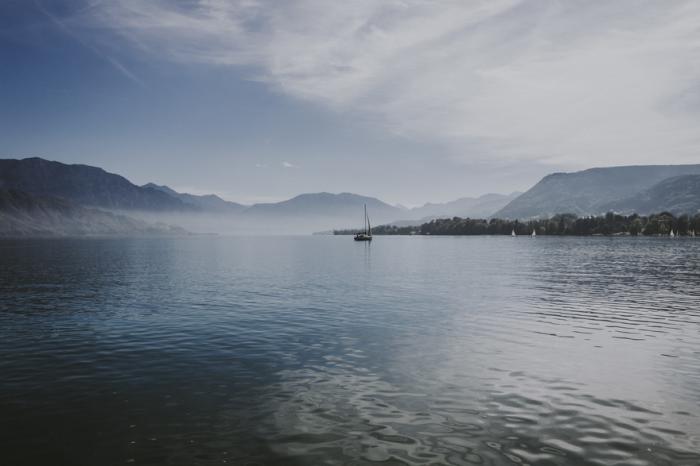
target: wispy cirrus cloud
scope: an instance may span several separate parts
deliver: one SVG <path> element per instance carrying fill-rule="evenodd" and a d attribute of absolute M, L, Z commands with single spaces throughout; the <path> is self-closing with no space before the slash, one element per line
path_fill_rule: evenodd
<path fill-rule="evenodd" d="M 125 77 L 137 84 L 143 86 L 143 82 L 116 58 L 111 55 L 104 52 L 91 43 L 85 41 L 62 20 L 45 8 L 41 2 L 35 0 L 34 6 L 39 12 L 45 16 L 64 33 L 97 56 L 108 62 L 111 66 Z"/>
<path fill-rule="evenodd" d="M 159 0 L 98 2 L 90 11 L 90 23 L 113 28 L 139 48 L 167 60 L 249 68 L 251 78 L 266 82 L 276 91 L 340 111 L 370 118 L 400 136 L 442 143 L 457 159 L 506 162 L 513 160 L 575 165 L 683 162 L 697 161 L 700 140 L 700 3 L 691 0 L 667 2 L 632 0 L 612 2 L 575 2 L 502 0 L 433 2 L 414 0 L 331 2 L 320 0 L 301 0 L 286 2 L 212 0 L 181 3 Z"/>

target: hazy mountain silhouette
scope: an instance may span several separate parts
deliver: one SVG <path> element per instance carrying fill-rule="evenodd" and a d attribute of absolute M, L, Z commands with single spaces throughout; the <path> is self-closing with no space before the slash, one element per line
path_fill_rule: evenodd
<path fill-rule="evenodd" d="M 185 234 L 183 229 L 164 225 L 153 225 L 143 221 L 93 208 L 82 207 L 64 199 L 45 196 L 38 196 L 12 189 L 0 189 L 0 236 L 9 237 L 40 236 L 120 235 Z"/>
<path fill-rule="evenodd" d="M 225 200 L 213 194 L 205 195 L 196 195 L 185 193 L 179 193 L 167 186 L 149 183 L 142 186 L 142 188 L 147 188 L 159 190 L 173 197 L 178 199 L 187 204 L 209 212 L 236 213 L 246 210 L 247 206 L 237 203 Z"/>
<path fill-rule="evenodd" d="M 244 233 L 258 234 L 303 233 L 331 229 L 361 227 L 363 222 L 363 206 L 366 205 L 373 224 L 420 222 L 439 217 L 504 218 L 548 217 L 560 213 L 587 215 L 601 214 L 609 210 L 648 213 L 666 210 L 676 213 L 695 213 L 698 208 L 698 178 L 689 175 L 700 175 L 700 165 L 664 166 L 644 166 L 596 168 L 573 173 L 556 173 L 547 176 L 522 195 L 487 194 L 476 198 L 463 198 L 440 204 L 429 203 L 412 210 L 390 205 L 375 198 L 349 193 L 334 194 L 325 192 L 302 194 L 284 201 L 246 206 L 211 195 L 195 195 L 177 192 L 166 186 L 152 183 L 138 187 L 124 177 L 85 165 L 68 165 L 39 158 L 0 160 L 0 187 L 5 193 L 4 216 L 7 228 L 13 228 L 17 231 L 48 231 L 52 225 L 60 232 L 73 231 L 67 226 L 70 221 L 76 222 L 75 231 L 118 232 L 131 221 L 135 232 L 144 231 L 153 220 L 179 225 L 196 232 Z M 85 207 L 113 210 L 139 219 L 110 214 Z M 21 215 L 22 208 L 27 210 L 27 215 Z"/>
<path fill-rule="evenodd" d="M 500 218 L 520 218 L 548 217 L 560 213 L 571 213 L 579 215 L 594 215 L 605 213 L 614 202 L 629 198 L 650 188 L 668 178 L 689 174 L 700 174 L 700 165 L 650 165 L 648 166 L 636 166 L 597 168 L 571 173 L 555 173 L 546 176 L 533 187 L 512 201 L 493 216 Z"/>
<path fill-rule="evenodd" d="M 413 219 L 428 219 L 440 217 L 452 217 L 456 216 L 464 218 L 485 218 L 489 217 L 502 208 L 522 193 L 518 192 L 514 192 L 507 195 L 494 193 L 490 193 L 477 197 L 465 197 L 450 202 L 442 203 L 428 203 L 421 207 L 411 209 L 407 214 Z"/>
<path fill-rule="evenodd" d="M 363 215 L 363 205 L 366 205 L 373 218 L 380 219 L 392 218 L 400 214 L 402 210 L 374 198 L 350 193 L 343 193 L 337 194 L 323 192 L 302 194 L 285 201 L 274 203 L 263 203 L 255 204 L 244 211 L 244 215 L 251 217 L 267 216 L 271 215 L 280 216 L 315 216 L 349 218 L 357 218 L 361 220 Z"/>
<path fill-rule="evenodd" d="M 130 182 L 124 177 L 107 172 L 100 168 L 84 165 L 70 165 L 38 158 L 28 158 L 24 159 L 0 159 L 0 189 L 14 189 L 40 196 L 50 196 L 64 199 L 81 205 L 124 210 L 169 211 L 191 211 L 197 208 L 156 189 L 139 187 Z"/>
<path fill-rule="evenodd" d="M 288 200 L 275 203 L 261 203 L 248 206 L 224 200 L 215 195 L 197 195 L 176 192 L 168 186 L 151 183 L 141 186 L 135 185 L 120 175 L 109 173 L 100 168 L 83 165 L 70 165 L 38 158 L 0 160 L 0 188 L 15 189 L 35 195 L 61 198 L 79 205 L 121 211 L 143 211 L 137 215 L 142 218 L 150 218 L 142 212 L 159 212 L 165 220 L 187 222 L 191 228 L 196 222 L 211 220 L 215 217 L 200 215 L 189 218 L 190 214 L 238 215 L 238 222 L 251 228 L 256 221 L 266 228 L 285 228 L 293 225 L 344 226 L 355 222 L 361 223 L 363 205 L 367 205 L 370 216 L 374 223 L 395 221 L 401 219 L 421 219 L 440 216 L 488 216 L 504 205 L 512 196 L 489 194 L 476 198 L 464 198 L 442 204 L 429 204 L 413 209 L 404 209 L 390 205 L 375 198 L 349 193 L 334 194 L 325 192 L 302 194 Z M 234 219 L 226 219 L 230 224 Z"/>

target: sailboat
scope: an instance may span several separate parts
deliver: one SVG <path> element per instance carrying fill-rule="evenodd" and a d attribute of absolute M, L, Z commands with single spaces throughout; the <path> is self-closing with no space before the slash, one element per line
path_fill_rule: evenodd
<path fill-rule="evenodd" d="M 671 229 L 669 236 L 672 238 L 675 236 L 673 230 Z"/>
<path fill-rule="evenodd" d="M 354 237 L 354 241 L 371 241 L 372 239 L 371 227 L 369 218 L 367 214 L 366 203 L 364 206 L 364 231 L 357 233 Z"/>
<path fill-rule="evenodd" d="M 536 231 L 534 228 L 531 234 L 532 237 L 535 237 L 536 235 Z"/>
<path fill-rule="evenodd" d="M 511 233 L 511 236 L 514 237 L 516 236 L 516 233 L 514 229 L 513 229 Z"/>

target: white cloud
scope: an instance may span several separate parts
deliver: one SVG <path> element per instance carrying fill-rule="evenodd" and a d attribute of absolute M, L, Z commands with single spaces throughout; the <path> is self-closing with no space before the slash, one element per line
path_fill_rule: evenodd
<path fill-rule="evenodd" d="M 284 161 L 280 164 L 285 168 L 297 168 L 297 166 L 289 162 L 285 161 Z"/>
<path fill-rule="evenodd" d="M 95 4 L 92 20 L 118 30 L 140 48 L 175 61 L 252 67 L 252 79 L 262 80 L 280 92 L 340 111 L 372 118 L 399 135 L 442 143 L 459 159 L 485 161 L 535 160 L 547 163 L 586 165 L 697 162 L 700 155 L 700 3 L 694 0 L 589 2 L 490 0 L 432 2 L 415 0 L 332 2 L 321 0 L 303 0 L 284 2 L 209 0 L 185 7 L 165 0 L 115 0 Z"/>

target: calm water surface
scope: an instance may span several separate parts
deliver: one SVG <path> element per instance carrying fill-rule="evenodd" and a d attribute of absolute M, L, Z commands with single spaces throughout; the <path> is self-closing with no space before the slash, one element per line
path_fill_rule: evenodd
<path fill-rule="evenodd" d="M 700 465 L 700 239 L 627 238 L 377 237 L 372 244 L 356 243 L 347 237 L 219 238 L 0 241 L 0 465 L 222 464 L 317 464 L 586 465 Z"/>

